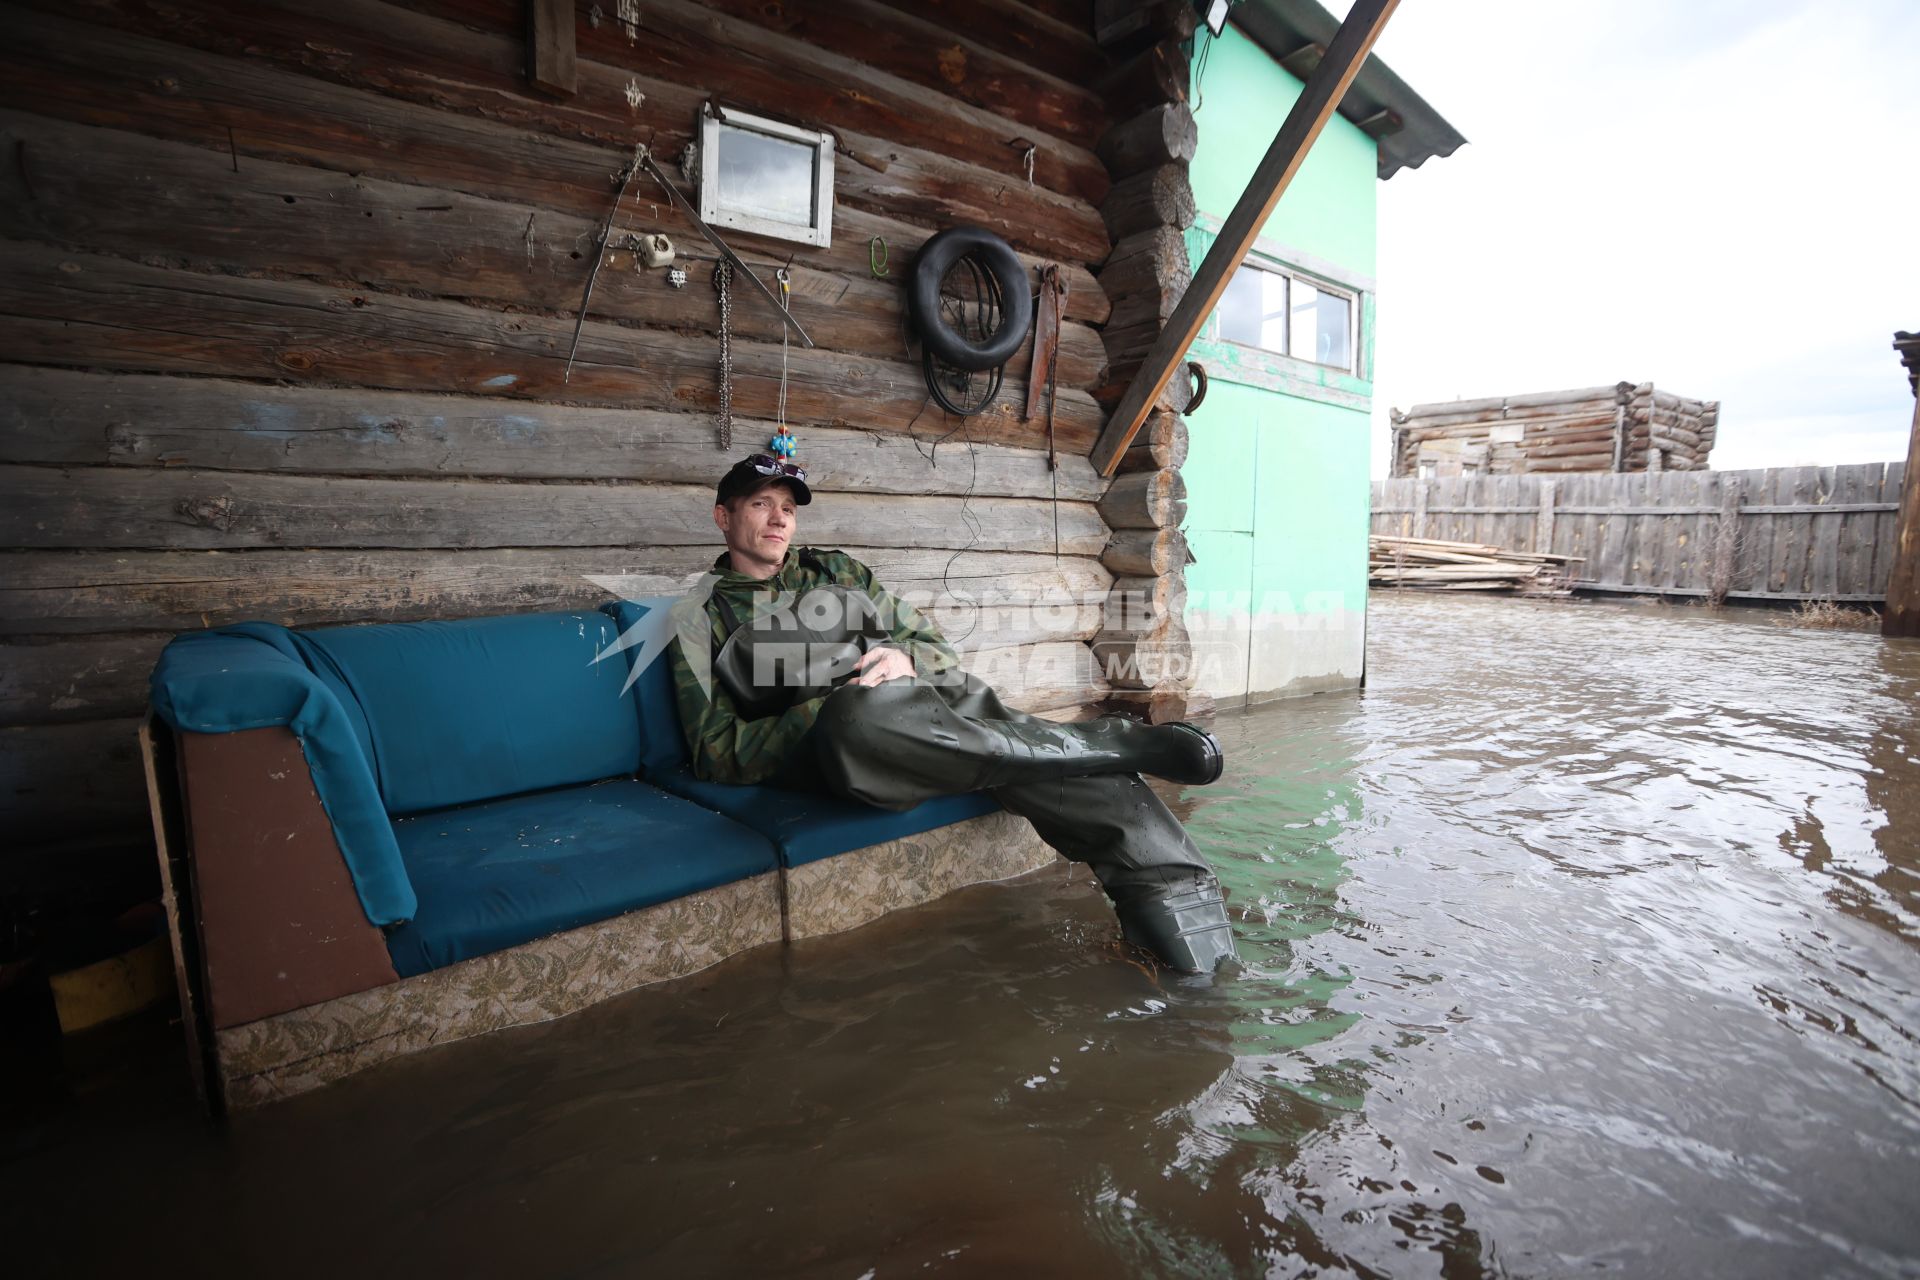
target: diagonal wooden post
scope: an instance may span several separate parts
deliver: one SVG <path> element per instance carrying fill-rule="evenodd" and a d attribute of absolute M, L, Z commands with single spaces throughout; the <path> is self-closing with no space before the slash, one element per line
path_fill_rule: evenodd
<path fill-rule="evenodd" d="M 1399 0 L 1356 0 L 1318 65 L 1314 69 L 1182 298 L 1102 431 L 1090 457 L 1101 475 L 1111 475 L 1185 354 L 1203 321 L 1211 311 L 1372 48 Z"/>

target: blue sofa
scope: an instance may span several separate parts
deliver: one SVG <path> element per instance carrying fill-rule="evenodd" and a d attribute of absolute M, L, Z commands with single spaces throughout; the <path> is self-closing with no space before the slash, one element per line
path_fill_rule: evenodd
<path fill-rule="evenodd" d="M 219 1079 L 262 1074 L 262 1029 L 285 1025 L 292 1054 L 303 1039 L 295 1016 L 351 1000 L 358 1017 L 395 1005 L 367 994 L 420 982 L 507 954 L 521 967 L 561 964 L 549 940 L 620 920 L 626 932 L 574 947 L 562 966 L 597 967 L 609 950 L 636 955 L 631 973 L 653 981 L 649 950 L 713 960 L 697 935 L 701 903 L 718 903 L 737 946 L 793 936 L 787 877 L 846 854 L 888 847 L 959 824 L 1009 820 L 985 795 L 952 796 L 897 814 L 818 795 L 700 782 L 690 770 L 664 650 L 667 601 L 616 601 L 601 610 L 295 631 L 256 622 L 176 637 L 152 674 L 153 734 L 167 738 L 174 767 L 149 770 L 155 786 L 171 771 L 178 796 L 155 795 L 155 812 L 177 811 L 180 824 L 170 897 L 198 906 L 182 961 L 203 971 L 198 994 L 216 1056 L 255 1057 Z M 1038 863 L 1030 841 L 1009 861 L 1010 827 L 982 828 L 984 880 Z M 651 908 L 662 932 L 659 940 L 632 923 Z M 580 1003 L 548 992 L 542 1009 Z M 453 1037 L 445 1027 L 425 1030 L 427 1043 Z M 266 1093 L 294 1091 L 283 1077 Z"/>

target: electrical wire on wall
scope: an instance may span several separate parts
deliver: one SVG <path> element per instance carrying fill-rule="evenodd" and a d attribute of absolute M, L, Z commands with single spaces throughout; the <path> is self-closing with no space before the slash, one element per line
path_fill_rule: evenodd
<path fill-rule="evenodd" d="M 940 318 L 952 331 L 973 342 L 984 342 L 1001 327 L 1003 295 L 998 281 L 971 256 L 961 257 L 943 281 L 940 296 Z M 922 343 L 923 372 L 931 395 L 944 411 L 964 418 L 984 410 L 997 398 L 1003 382 L 1004 364 L 982 371 L 965 370 L 941 360 L 929 344 Z"/>
<path fill-rule="evenodd" d="M 1204 104 L 1203 85 L 1211 48 L 1216 37 L 1203 26 L 1194 36 L 1198 47 L 1193 57 L 1191 74 L 1193 99 L 1192 110 L 1197 113 Z"/>

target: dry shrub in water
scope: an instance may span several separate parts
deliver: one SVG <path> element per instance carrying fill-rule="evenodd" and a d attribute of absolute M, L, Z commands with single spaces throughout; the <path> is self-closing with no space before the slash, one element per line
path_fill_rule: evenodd
<path fill-rule="evenodd" d="M 1792 625 L 1814 628 L 1835 629 L 1862 629 L 1878 625 L 1878 615 L 1871 610 L 1851 608 L 1832 600 L 1808 600 L 1800 603 L 1790 615 Z"/>

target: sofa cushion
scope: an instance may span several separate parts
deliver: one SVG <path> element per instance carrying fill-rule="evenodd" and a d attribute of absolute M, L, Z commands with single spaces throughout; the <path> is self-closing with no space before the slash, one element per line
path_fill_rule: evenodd
<path fill-rule="evenodd" d="M 624 663 L 595 661 L 617 636 L 612 620 L 597 611 L 490 617 L 465 620 L 339 627 L 303 632 L 302 637 L 328 668 L 325 678 L 352 697 L 365 720 L 373 769 L 389 814 L 399 815 L 635 773 L 639 762 L 639 731 L 630 697 L 623 695 Z"/>
<path fill-rule="evenodd" d="M 345 703 L 336 695 L 341 687 L 313 671 L 313 655 L 300 636 L 276 624 L 250 621 L 218 630 L 177 635 L 164 649 L 151 678 L 151 700 L 157 714 L 176 731 L 215 734 L 284 725 L 296 735 L 362 908 L 371 924 L 382 926 L 409 919 L 417 906 L 366 751 L 365 723 L 349 694 Z"/>
<path fill-rule="evenodd" d="M 642 738 L 641 771 L 644 777 L 667 773 L 687 763 L 689 756 L 679 716 L 668 648 L 676 632 L 670 610 L 680 597 L 667 596 L 617 600 L 601 607 L 602 611 L 614 619 L 624 648 L 627 667 L 639 671 L 633 685 Z"/>
<path fill-rule="evenodd" d="M 776 869 L 775 851 L 765 837 L 702 807 L 641 782 L 624 780 L 521 796 L 398 819 L 392 827 L 419 901 L 413 921 L 389 932 L 388 943 L 396 971 L 405 977 Z"/>
<path fill-rule="evenodd" d="M 885 810 L 828 795 L 766 787 L 705 782 L 694 777 L 689 766 L 683 765 L 673 771 L 649 776 L 658 786 L 726 816 L 768 838 L 778 850 L 783 866 L 795 867 L 852 850 L 916 834 L 997 810 L 1001 806 L 986 792 L 934 798 L 904 812 Z"/>

